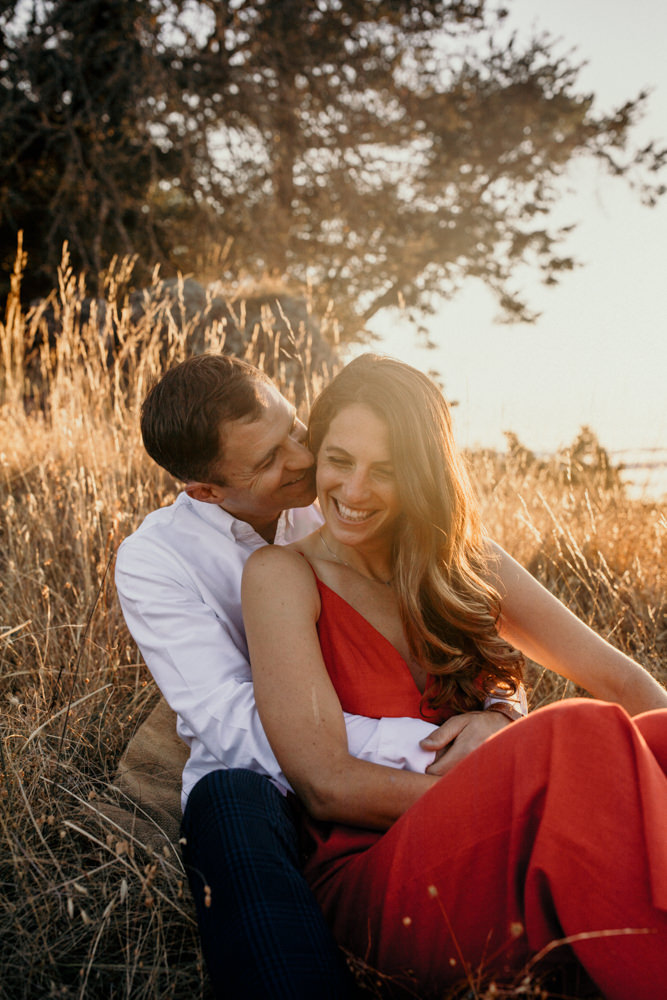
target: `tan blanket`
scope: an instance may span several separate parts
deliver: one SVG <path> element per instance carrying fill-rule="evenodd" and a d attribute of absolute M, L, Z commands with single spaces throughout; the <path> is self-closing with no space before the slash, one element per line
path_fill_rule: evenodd
<path fill-rule="evenodd" d="M 167 842 L 178 842 L 181 817 L 180 797 L 182 772 L 189 755 L 188 747 L 181 741 L 176 732 L 176 715 L 161 696 L 156 706 L 131 739 L 119 762 L 117 773 L 111 788 L 118 793 L 114 795 L 114 802 L 98 803 L 102 813 L 146 846 L 152 848 L 161 847 Z"/>

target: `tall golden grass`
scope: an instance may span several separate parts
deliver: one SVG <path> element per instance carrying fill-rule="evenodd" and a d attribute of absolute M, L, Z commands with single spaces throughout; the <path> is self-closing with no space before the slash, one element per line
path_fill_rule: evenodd
<path fill-rule="evenodd" d="M 19 297 L 23 258 L 20 251 L 0 333 L 2 368 L 0 379 L 0 704 L 0 997 L 9 1000 L 47 997 L 155 999 L 208 996 L 192 908 L 177 846 L 155 850 L 122 832 L 99 808 L 122 750 L 155 701 L 155 688 L 124 625 L 112 584 L 112 564 L 117 545 L 150 510 L 171 500 L 177 486 L 144 455 L 138 429 L 138 410 L 148 385 L 162 369 L 186 356 L 190 326 L 169 320 L 167 337 L 156 341 L 159 295 L 139 320 L 132 320 L 124 298 L 132 264 L 116 261 L 106 280 L 106 308 L 82 320 L 82 283 L 64 259 L 57 287 L 49 299 L 25 309 Z M 645 664 L 663 683 L 667 680 L 667 520 L 659 505 L 628 500 L 614 470 L 589 437 L 550 463 L 539 463 L 514 440 L 507 456 L 471 455 L 489 532 L 593 626 Z M 501 989 L 482 977 L 465 987 L 470 998 L 545 996 L 536 978 Z M 571 695 L 570 688 L 530 666 L 529 677 L 534 705 Z M 211 329 L 208 348 L 221 350 L 225 331 Z M 46 312 L 54 319 L 60 334 L 48 344 Z M 319 387 L 305 351 L 306 377 L 313 391 Z M 293 386 L 283 370 L 281 387 L 289 397 Z M 111 361 L 106 350 L 113 332 L 117 346 Z M 366 975 L 367 990 L 375 991 L 376 976 Z M 251 342 L 247 356 L 261 365 Z"/>

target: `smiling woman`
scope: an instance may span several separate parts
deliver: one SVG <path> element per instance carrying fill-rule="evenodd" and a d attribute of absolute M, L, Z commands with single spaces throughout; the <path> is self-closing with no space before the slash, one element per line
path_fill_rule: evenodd
<path fill-rule="evenodd" d="M 653 1000 L 663 980 L 667 930 L 667 859 L 663 835 L 667 817 L 667 694 L 640 666 L 598 637 L 483 534 L 464 464 L 454 447 L 446 402 L 425 375 L 395 360 L 368 355 L 355 360 L 336 377 L 313 405 L 308 442 L 317 459 L 317 486 L 326 525 L 288 547 L 263 546 L 245 563 L 243 609 L 258 710 L 277 758 L 304 807 L 303 833 L 310 850 L 305 871 L 340 943 L 391 977 L 416 976 L 418 990 L 435 995 L 473 969 L 511 980 L 536 953 L 555 954 L 554 942 L 571 935 L 570 948 L 557 950 L 557 961 L 582 966 L 609 1000 Z M 342 712 L 382 717 L 425 717 L 440 725 L 427 741 L 436 758 L 422 775 L 365 761 L 349 752 Z M 550 706 L 513 725 L 488 703 L 489 695 L 518 690 L 524 654 L 585 688 L 596 700 L 575 699 Z M 610 954 L 607 934 L 631 926 L 638 933 L 618 935 Z"/>
<path fill-rule="evenodd" d="M 363 404 L 355 404 L 340 412 L 332 422 L 318 454 L 317 485 L 321 509 L 327 523 L 321 537 L 329 552 L 336 556 L 332 546 L 337 543 L 354 547 L 353 557 L 363 558 L 362 552 L 374 553 L 387 552 L 387 538 L 393 529 L 400 510 L 387 427 L 373 411 Z M 384 582 L 392 575 L 388 557 L 380 572 L 368 570 L 370 576 Z"/>

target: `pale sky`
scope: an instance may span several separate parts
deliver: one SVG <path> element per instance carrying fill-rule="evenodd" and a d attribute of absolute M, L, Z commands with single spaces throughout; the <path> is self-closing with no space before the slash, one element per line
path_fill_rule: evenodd
<path fill-rule="evenodd" d="M 504 447 L 503 430 L 512 430 L 534 451 L 549 451 L 571 443 L 582 424 L 590 425 L 608 450 L 667 447 L 667 197 L 654 209 L 645 208 L 624 183 L 582 163 L 568 175 L 573 190 L 558 206 L 559 223 L 579 223 L 567 249 L 585 265 L 565 277 L 556 289 L 545 289 L 536 277 L 528 275 L 524 284 L 531 305 L 543 314 L 534 326 L 494 325 L 496 308 L 491 294 L 473 280 L 428 323 L 437 351 L 416 350 L 413 330 L 382 315 L 370 326 L 384 337 L 377 348 L 425 369 L 439 371 L 448 398 L 459 401 L 455 414 L 460 445 Z M 638 136 L 667 141 L 667 3 L 661 0 L 532 0 L 507 0 L 513 27 L 536 25 L 562 40 L 563 52 L 576 47 L 575 60 L 589 63 L 580 76 L 580 90 L 596 92 L 598 111 L 606 111 L 648 87 L 653 91 Z"/>

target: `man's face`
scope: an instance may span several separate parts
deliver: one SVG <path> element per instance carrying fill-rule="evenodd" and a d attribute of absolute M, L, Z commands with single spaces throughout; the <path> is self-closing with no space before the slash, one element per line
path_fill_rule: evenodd
<path fill-rule="evenodd" d="M 263 403 L 262 413 L 256 421 L 245 418 L 225 423 L 222 439 L 223 459 L 215 472 L 225 484 L 221 489 L 220 505 L 236 517 L 249 523 L 261 534 L 271 529 L 284 509 L 309 505 L 315 499 L 314 470 L 314 457 L 305 445 L 306 428 L 297 417 L 293 406 L 270 384 L 259 382 L 258 391 Z"/>

